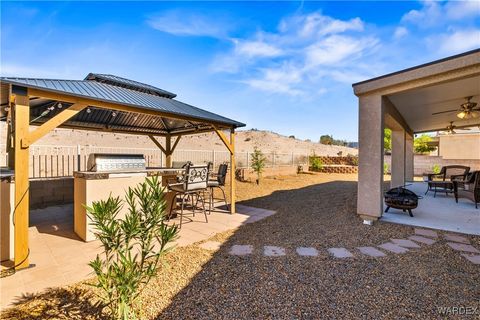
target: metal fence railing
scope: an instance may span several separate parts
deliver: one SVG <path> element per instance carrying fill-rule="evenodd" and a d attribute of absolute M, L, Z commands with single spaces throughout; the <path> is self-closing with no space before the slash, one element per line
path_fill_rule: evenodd
<path fill-rule="evenodd" d="M 144 155 L 148 167 L 158 167 L 165 166 L 165 157 L 159 149 L 155 148 L 134 148 L 112 147 L 82 146 L 83 145 L 70 146 L 34 145 L 30 147 L 29 174 L 31 178 L 45 178 L 68 177 L 73 176 L 73 171 L 82 171 L 86 170 L 88 156 L 92 153 L 117 153 L 140 154 Z M 173 161 L 190 161 L 194 163 L 212 162 L 215 167 L 222 163 L 230 162 L 230 153 L 227 151 L 205 150 L 176 150 L 173 155 Z M 265 154 L 267 167 L 290 166 L 304 165 L 308 163 L 308 155 L 304 154 L 290 153 L 281 153 L 271 152 Z M 248 168 L 251 161 L 251 152 L 235 152 L 237 168 Z M 8 157 L 5 145 L 0 145 L 0 166 L 5 166 L 8 161 Z"/>

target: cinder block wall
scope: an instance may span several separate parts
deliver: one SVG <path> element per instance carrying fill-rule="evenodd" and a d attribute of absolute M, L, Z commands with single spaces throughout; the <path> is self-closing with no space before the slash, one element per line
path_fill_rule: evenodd
<path fill-rule="evenodd" d="M 30 208 L 33 209 L 46 207 L 48 206 L 64 204 L 73 202 L 73 195 L 74 189 L 73 182 L 73 178 L 54 178 L 56 179 L 34 180 L 30 180 Z"/>
<path fill-rule="evenodd" d="M 442 157 L 438 156 L 418 155 L 414 155 L 414 176 L 422 176 L 422 174 L 427 172 L 431 172 L 434 165 L 439 165 L 440 167 L 448 165 L 460 165 L 469 166 L 471 169 L 471 171 L 476 170 L 480 170 L 480 160 L 451 159 L 443 159 Z M 389 167 L 389 172 L 391 168 L 391 155 L 385 155 L 384 161 Z"/>

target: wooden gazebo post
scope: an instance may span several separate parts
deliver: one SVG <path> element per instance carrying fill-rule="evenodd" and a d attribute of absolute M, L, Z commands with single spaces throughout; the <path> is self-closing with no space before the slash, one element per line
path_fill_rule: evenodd
<path fill-rule="evenodd" d="M 231 197 L 230 202 L 230 209 L 231 213 L 235 213 L 236 211 L 235 205 L 236 191 L 236 178 L 235 173 L 236 175 L 235 156 L 235 130 L 236 129 L 232 128 L 230 134 L 230 144 L 231 148 L 230 153 L 230 161 L 231 165 L 230 178 L 230 193 Z"/>
<path fill-rule="evenodd" d="M 14 126 L 14 187 L 15 191 L 14 196 L 14 255 L 14 263 L 15 269 L 21 269 L 29 266 L 29 241 L 28 237 L 29 215 L 29 147 L 22 147 L 22 139 L 25 139 L 29 133 L 29 117 L 30 113 L 29 102 L 29 98 L 26 89 L 14 87 L 12 91 L 15 100 L 14 103 L 13 122 Z"/>

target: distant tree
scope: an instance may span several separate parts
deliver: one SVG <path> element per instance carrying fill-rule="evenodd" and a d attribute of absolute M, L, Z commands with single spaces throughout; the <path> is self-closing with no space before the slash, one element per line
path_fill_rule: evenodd
<path fill-rule="evenodd" d="M 266 165 L 266 160 L 267 160 L 261 150 L 260 150 L 256 147 L 254 147 L 254 151 L 251 157 L 251 167 L 257 175 L 257 177 L 256 181 L 257 185 L 260 184 L 261 175 Z"/>
<path fill-rule="evenodd" d="M 387 152 L 391 152 L 392 148 L 391 139 L 391 130 L 387 128 L 385 129 L 384 130 L 384 151 Z"/>
<path fill-rule="evenodd" d="M 332 135 L 322 135 L 319 141 L 321 144 L 328 145 L 347 146 L 347 144 L 348 144 L 346 140 L 342 140 L 334 139 Z"/>
<path fill-rule="evenodd" d="M 328 135 L 322 135 L 320 138 L 319 142 L 322 144 L 327 145 L 331 145 L 333 144 L 333 140 L 334 140 L 332 136 Z"/>
<path fill-rule="evenodd" d="M 428 143 L 432 141 L 432 138 L 426 134 L 422 134 L 414 139 L 414 149 L 416 153 L 422 154 L 429 153 L 436 150 L 436 147 L 428 145 Z"/>
<path fill-rule="evenodd" d="M 291 139 L 295 139 L 295 136 L 294 135 L 290 135 L 289 138 Z"/>

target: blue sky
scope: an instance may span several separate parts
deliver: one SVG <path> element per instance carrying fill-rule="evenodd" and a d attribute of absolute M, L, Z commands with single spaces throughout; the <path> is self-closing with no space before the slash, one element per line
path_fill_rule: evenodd
<path fill-rule="evenodd" d="M 109 73 L 152 84 L 178 94 L 178 99 L 246 123 L 248 128 L 268 129 L 283 134 L 318 141 L 321 134 L 332 134 L 337 138 L 357 141 L 357 100 L 352 91 L 351 84 L 362 80 L 480 47 L 480 1 L 472 1 L 425 1 L 349 2 L 345 1 L 315 2 L 84 2 L 1 2 L 1 75 L 6 76 L 21 76 L 55 78 L 82 79 L 90 72 Z"/>

